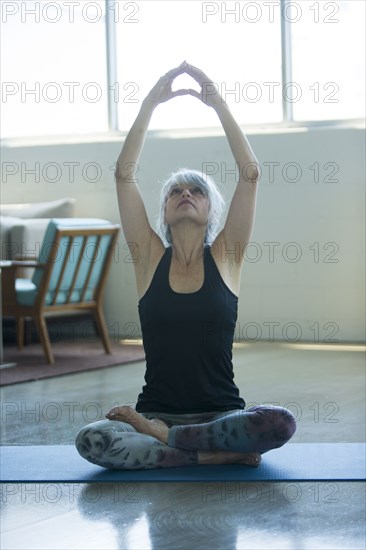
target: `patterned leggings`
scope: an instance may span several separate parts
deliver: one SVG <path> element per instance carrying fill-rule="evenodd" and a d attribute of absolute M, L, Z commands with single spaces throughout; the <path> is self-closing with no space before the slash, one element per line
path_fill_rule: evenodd
<path fill-rule="evenodd" d="M 195 465 L 198 465 L 198 451 L 217 451 L 256 452 L 263 453 L 282 446 L 291 438 L 296 429 L 295 419 L 289 410 L 276 406 L 262 405 L 243 410 L 194 414 L 142 413 L 147 419 L 158 418 L 164 421 L 169 427 L 168 440 L 166 444 L 151 436 L 137 432 L 134 427 L 125 422 L 106 420 L 97 421 L 84 427 L 79 433 L 76 439 L 76 446 L 80 455 L 90 462 L 106 468 L 134 470 Z"/>

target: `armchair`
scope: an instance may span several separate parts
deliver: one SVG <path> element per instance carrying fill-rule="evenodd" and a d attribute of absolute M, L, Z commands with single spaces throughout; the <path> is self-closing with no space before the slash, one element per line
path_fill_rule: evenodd
<path fill-rule="evenodd" d="M 83 313 L 90 312 L 94 317 L 106 353 L 111 354 L 111 348 L 102 306 L 103 294 L 119 229 L 119 225 L 113 225 L 104 220 L 94 219 L 64 218 L 66 219 L 52 219 L 49 223 L 40 250 L 38 262 L 10 262 L 2 271 L 2 299 L 3 315 L 16 318 L 17 342 L 19 349 L 23 349 L 24 335 L 24 318 L 29 317 L 33 318 L 39 331 L 41 343 L 48 362 L 54 363 L 47 327 L 45 319 L 47 315 L 64 315 L 70 312 Z M 25 267 L 35 267 L 32 279 L 16 277 L 18 270 Z"/>

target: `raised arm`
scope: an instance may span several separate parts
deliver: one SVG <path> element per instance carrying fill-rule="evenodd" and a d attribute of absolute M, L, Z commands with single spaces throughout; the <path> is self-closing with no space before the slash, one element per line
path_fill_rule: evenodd
<path fill-rule="evenodd" d="M 139 113 L 125 140 L 117 162 L 115 175 L 119 208 L 124 235 L 129 246 L 135 262 L 135 268 L 139 269 L 144 262 L 148 262 L 152 240 L 159 241 L 159 237 L 152 228 L 147 217 L 145 206 L 138 187 L 139 158 L 144 144 L 149 124 L 154 110 L 159 104 L 167 101 L 176 96 L 188 94 L 187 90 L 171 91 L 172 83 L 175 77 L 184 72 L 185 63 L 171 70 L 159 79 L 142 103 Z"/>
<path fill-rule="evenodd" d="M 231 251 L 235 250 L 235 254 L 225 256 L 237 265 L 241 265 L 246 247 L 250 240 L 254 222 L 257 184 L 259 176 L 259 165 L 247 139 L 231 113 L 227 105 L 219 93 L 216 84 L 199 69 L 187 64 L 185 71 L 195 79 L 201 86 L 201 93 L 191 89 L 189 93 L 199 99 L 207 105 L 215 109 L 223 128 L 235 160 L 239 174 L 237 186 L 232 199 L 224 227 L 213 244 L 221 247 L 224 246 L 226 251 Z"/>

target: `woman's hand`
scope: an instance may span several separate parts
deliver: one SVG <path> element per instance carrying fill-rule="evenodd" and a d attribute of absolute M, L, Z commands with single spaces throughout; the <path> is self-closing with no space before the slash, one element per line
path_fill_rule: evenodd
<path fill-rule="evenodd" d="M 159 79 L 155 85 L 144 100 L 145 104 L 149 104 L 155 108 L 159 104 L 168 101 L 174 97 L 184 95 L 190 94 L 190 91 L 186 89 L 181 89 L 174 91 L 172 89 L 172 84 L 175 78 L 186 71 L 186 62 L 184 61 L 181 65 L 176 68 L 172 69 Z"/>
<path fill-rule="evenodd" d="M 216 109 L 226 104 L 223 99 L 218 90 L 218 86 L 201 70 L 191 65 L 184 61 L 181 65 L 169 71 L 159 79 L 144 100 L 144 104 L 154 108 L 161 103 L 168 101 L 174 97 L 185 95 L 191 95 L 199 99 L 205 104 Z M 184 73 L 189 75 L 202 87 L 200 92 L 193 89 L 180 89 L 173 92 L 172 85 L 175 78 Z"/>
<path fill-rule="evenodd" d="M 200 93 L 193 89 L 189 89 L 187 90 L 189 94 L 199 99 L 204 103 L 209 106 L 215 109 L 221 106 L 226 104 L 219 92 L 218 87 L 203 71 L 198 68 L 186 63 L 184 67 L 184 72 L 191 76 L 201 87 Z"/>

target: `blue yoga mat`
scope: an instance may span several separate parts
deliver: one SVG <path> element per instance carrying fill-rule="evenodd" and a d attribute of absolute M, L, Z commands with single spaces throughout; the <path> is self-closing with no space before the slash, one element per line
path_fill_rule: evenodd
<path fill-rule="evenodd" d="M 109 470 L 92 464 L 81 458 L 73 445 L 40 446 L 6 446 L 0 447 L 1 482 L 147 482 L 166 481 L 173 482 L 192 481 L 203 482 L 208 481 L 320 481 L 324 480 L 341 481 L 355 481 L 365 479 L 365 443 L 307 443 L 303 444 L 289 444 L 264 454 L 260 466 L 256 467 L 241 465 L 213 465 L 143 470 Z"/>

